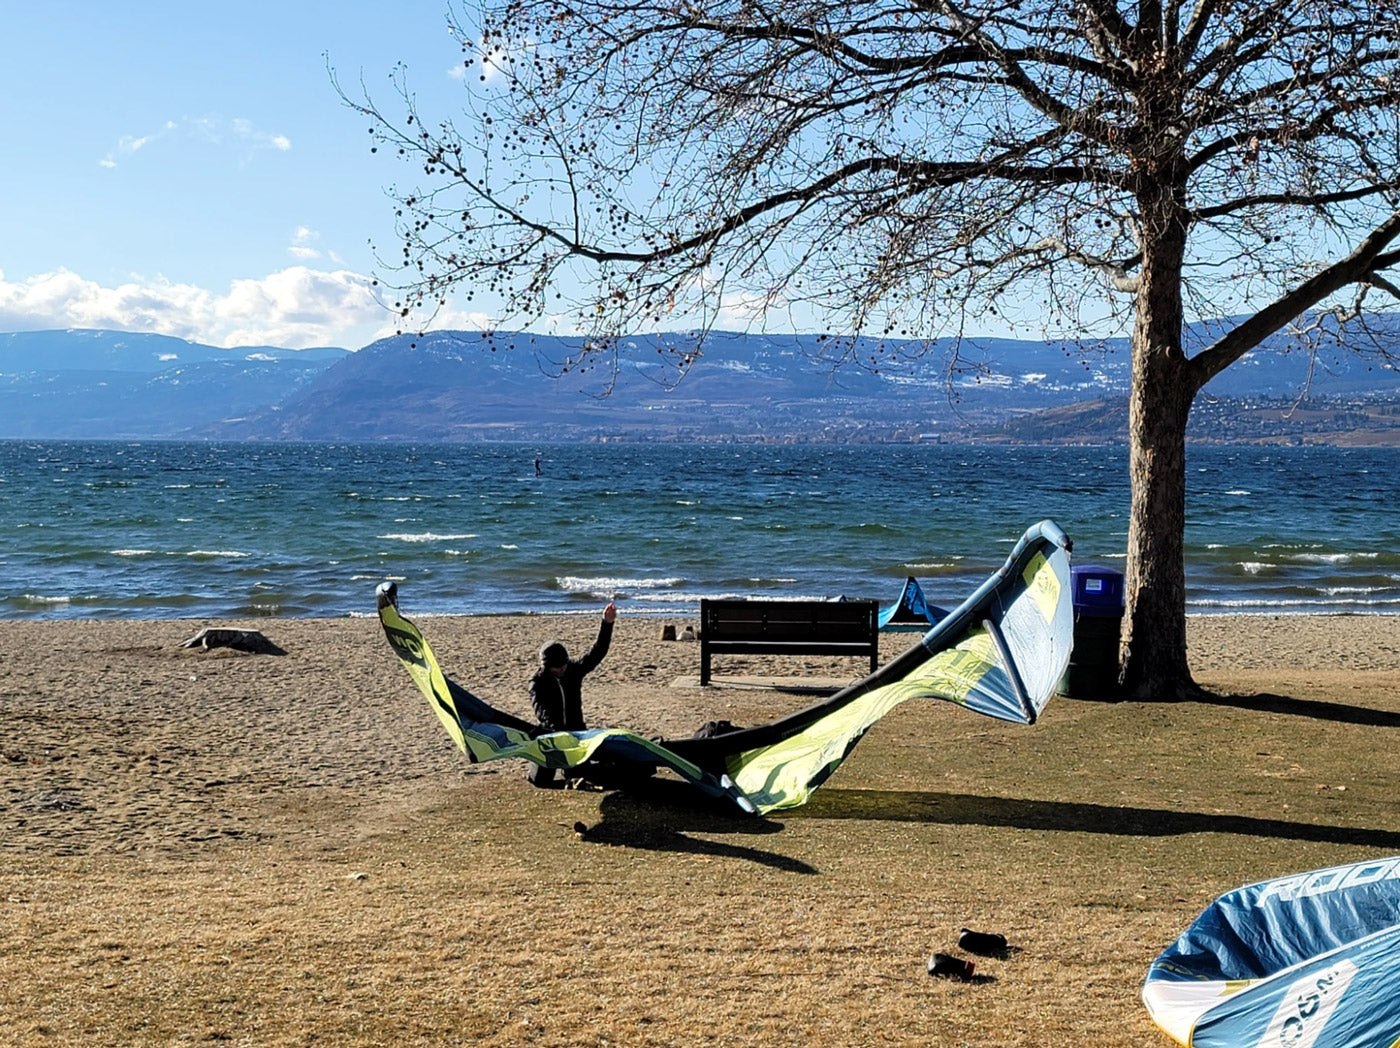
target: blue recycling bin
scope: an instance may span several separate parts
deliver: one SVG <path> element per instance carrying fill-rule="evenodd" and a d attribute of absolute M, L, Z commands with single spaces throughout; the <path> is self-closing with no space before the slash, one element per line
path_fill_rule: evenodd
<path fill-rule="evenodd" d="M 1125 604 L 1123 574 L 1115 569 L 1092 565 L 1071 567 L 1073 618 L 1073 645 L 1069 663 L 1057 689 L 1060 694 L 1078 698 L 1105 698 L 1114 696 L 1117 690 L 1120 640 Z"/>

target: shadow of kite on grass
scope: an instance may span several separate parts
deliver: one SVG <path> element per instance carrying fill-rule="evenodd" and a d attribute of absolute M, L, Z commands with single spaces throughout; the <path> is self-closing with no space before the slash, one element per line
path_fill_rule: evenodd
<path fill-rule="evenodd" d="M 772 835 L 782 832 L 783 823 L 736 813 L 732 807 L 704 799 L 687 783 L 663 779 L 652 779 L 634 796 L 622 791 L 606 793 L 600 804 L 601 821 L 584 829 L 581 835 L 585 841 L 638 849 L 707 855 L 752 862 L 790 873 L 816 874 L 820 871 L 806 862 L 770 851 L 695 834 L 718 835 Z"/>
<path fill-rule="evenodd" d="M 1059 801 L 991 797 L 961 794 L 917 791 L 852 790 L 826 787 L 803 808 L 789 813 L 790 819 L 837 818 L 971 825 L 1036 830 L 1151 837 L 1212 833 L 1400 850 L 1400 832 L 1234 815 Z"/>

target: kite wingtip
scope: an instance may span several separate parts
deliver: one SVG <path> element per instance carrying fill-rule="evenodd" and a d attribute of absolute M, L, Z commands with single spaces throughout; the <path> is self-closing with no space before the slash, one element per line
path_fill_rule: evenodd
<path fill-rule="evenodd" d="M 389 580 L 379 584 L 376 589 L 376 607 L 381 610 L 390 605 L 396 605 L 397 597 L 397 584 Z"/>
<path fill-rule="evenodd" d="M 761 814 L 753 803 L 737 786 L 728 774 L 724 773 L 720 777 L 720 784 L 723 789 L 728 791 L 735 804 L 746 814 L 753 815 Z"/>

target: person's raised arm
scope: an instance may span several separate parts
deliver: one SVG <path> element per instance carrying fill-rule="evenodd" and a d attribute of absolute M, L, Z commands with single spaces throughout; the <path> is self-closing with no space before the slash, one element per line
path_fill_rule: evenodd
<path fill-rule="evenodd" d="M 611 602 L 604 608 L 600 631 L 593 647 L 579 662 L 580 667 L 583 673 L 591 672 L 603 659 L 609 650 L 613 629 L 617 616 L 617 612 L 615 604 Z"/>

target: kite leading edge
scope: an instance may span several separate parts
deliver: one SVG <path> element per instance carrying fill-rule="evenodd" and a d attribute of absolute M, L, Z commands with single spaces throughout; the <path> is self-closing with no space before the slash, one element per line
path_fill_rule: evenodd
<path fill-rule="evenodd" d="M 442 674 L 425 636 L 397 610 L 397 586 L 386 581 L 376 590 L 379 617 L 389 643 L 451 737 L 473 762 L 517 756 L 545 767 L 568 769 L 611 786 L 640 782 L 665 767 L 710 796 L 722 798 L 747 814 L 800 806 L 834 772 L 870 727 L 892 708 L 914 697 L 948 700 L 979 713 L 1019 723 L 1033 724 L 1048 702 L 1068 664 L 1074 631 L 1069 566 L 1071 541 L 1053 521 L 1045 520 L 1025 531 L 1002 567 L 902 655 L 822 702 L 768 724 L 707 737 L 654 741 L 619 728 L 549 733 L 494 708 Z"/>
<path fill-rule="evenodd" d="M 1400 996 L 1394 991 L 1400 976 L 1400 855 L 1287 876 L 1239 888 L 1218 898 L 1150 966 L 1141 995 L 1155 1024 L 1188 1048 L 1255 1048 L 1393 1048 L 1400 1040 Z"/>

